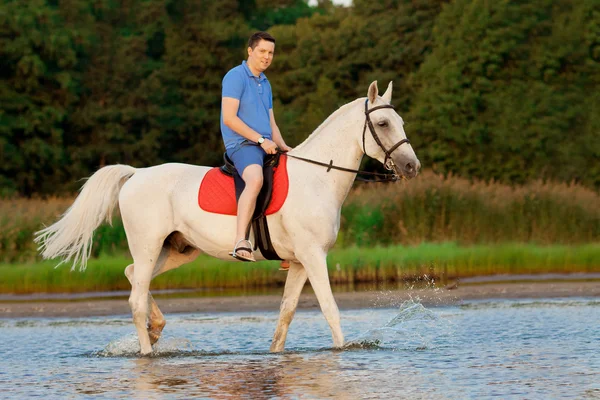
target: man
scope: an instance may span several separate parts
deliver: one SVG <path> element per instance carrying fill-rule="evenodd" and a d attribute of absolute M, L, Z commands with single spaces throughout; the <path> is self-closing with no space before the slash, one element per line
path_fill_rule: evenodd
<path fill-rule="evenodd" d="M 252 252 L 252 244 L 244 237 L 255 207 L 256 200 L 263 183 L 263 162 L 266 154 L 275 154 L 278 148 L 284 151 L 292 150 L 286 144 L 274 119 L 271 87 L 264 73 L 273 60 L 275 40 L 271 35 L 265 32 L 255 32 L 248 41 L 248 59 L 232 69 L 225 75 L 222 84 L 221 130 L 227 154 L 234 164 L 239 174 L 245 182 L 245 187 L 238 201 L 236 234 L 232 256 L 243 261 L 255 261 Z"/>

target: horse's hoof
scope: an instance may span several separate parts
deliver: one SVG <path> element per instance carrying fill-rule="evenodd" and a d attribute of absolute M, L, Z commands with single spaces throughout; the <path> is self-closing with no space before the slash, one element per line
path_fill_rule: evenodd
<path fill-rule="evenodd" d="M 153 345 L 159 340 L 161 336 L 161 332 L 159 331 L 148 331 L 150 342 L 151 345 Z"/>
<path fill-rule="evenodd" d="M 140 356 L 145 357 L 151 356 L 152 352 L 152 350 L 148 351 L 145 352 L 143 351 L 140 352 Z"/>
<path fill-rule="evenodd" d="M 147 328 L 150 341 L 150 345 L 154 345 L 160 338 L 163 330 L 166 324 L 166 321 L 162 321 L 161 323 L 157 324 L 148 324 Z"/>

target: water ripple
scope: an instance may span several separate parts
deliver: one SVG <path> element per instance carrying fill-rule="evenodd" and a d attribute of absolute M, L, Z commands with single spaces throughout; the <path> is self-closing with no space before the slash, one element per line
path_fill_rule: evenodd
<path fill-rule="evenodd" d="M 268 350 L 278 315 L 274 312 L 238 313 L 214 313 L 167 315 L 167 326 L 150 357 L 139 357 L 139 344 L 130 318 L 107 317 L 72 319 L 6 319 L 2 321 L 0 385 L 4 397 L 17 399 L 33 397 L 62 398 L 86 397 L 117 398 L 407 398 L 415 399 L 512 398 L 600 398 L 600 355 L 598 351 L 600 308 L 598 299 L 579 299 L 556 300 L 473 301 L 457 306 L 426 308 L 415 298 L 396 307 L 345 311 L 341 313 L 343 330 L 349 340 L 342 349 L 333 349 L 330 329 L 319 311 L 298 311 L 290 329 L 285 353 L 271 354 Z"/>

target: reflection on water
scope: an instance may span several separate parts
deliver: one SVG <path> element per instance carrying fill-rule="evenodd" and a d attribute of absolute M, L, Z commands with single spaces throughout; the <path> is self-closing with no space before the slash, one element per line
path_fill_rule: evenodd
<path fill-rule="evenodd" d="M 204 357 L 201 362 L 177 362 L 161 359 L 136 359 L 131 372 L 136 395 L 142 398 L 148 398 L 157 393 L 171 393 L 182 392 L 191 397 L 231 397 L 236 398 L 243 396 L 254 398 L 290 397 L 299 394 L 315 398 L 321 398 L 325 396 L 337 396 L 343 398 L 360 398 L 362 391 L 355 383 L 340 380 L 336 373 L 341 370 L 339 353 L 318 353 L 309 355 L 296 354 L 270 355 L 258 355 L 251 357 L 246 357 L 243 363 L 229 357 Z"/>
<path fill-rule="evenodd" d="M 371 309 L 342 312 L 342 326 L 347 336 L 347 344 L 343 350 L 332 350 L 330 330 L 319 311 L 299 311 L 291 327 L 286 353 L 270 354 L 268 350 L 277 318 L 274 312 L 248 313 L 211 313 L 169 316 L 167 328 L 152 357 L 138 358 L 139 345 L 129 318 L 108 317 L 76 319 L 6 319 L 2 327 L 0 385 L 4 398 L 24 398 L 38 396 L 53 398 L 93 397 L 102 398 L 339 398 L 343 399 L 372 398 L 453 399 L 498 397 L 503 398 L 598 398 L 600 394 L 600 355 L 598 351 L 600 302 L 592 299 L 569 299 L 565 300 L 495 301 L 468 302 L 461 306 L 429 308 L 411 300 L 394 309 Z"/>

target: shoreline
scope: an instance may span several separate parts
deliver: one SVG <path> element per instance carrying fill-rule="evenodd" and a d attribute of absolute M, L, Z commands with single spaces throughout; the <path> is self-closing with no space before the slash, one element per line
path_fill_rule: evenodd
<path fill-rule="evenodd" d="M 548 282 L 488 283 L 482 284 L 460 283 L 442 288 L 427 288 L 396 290 L 344 292 L 333 292 L 340 310 L 367 308 L 387 308 L 397 306 L 408 299 L 416 299 L 426 306 L 447 306 L 459 304 L 463 301 L 494 299 L 528 299 L 582 297 L 600 297 L 600 282 L 596 280 L 590 281 L 556 281 Z M 50 301 L 46 300 L 24 301 L 0 301 L 0 319 L 13 318 L 60 318 L 69 317 L 73 318 L 131 314 L 127 298 L 117 299 L 93 299 Z M 279 309 L 283 288 L 281 288 L 279 294 L 236 296 L 198 297 L 156 297 L 157 304 L 165 315 L 178 313 L 237 312 L 275 311 Z M 307 287 L 300 297 L 298 310 L 318 309 L 318 302 L 311 288 Z"/>

